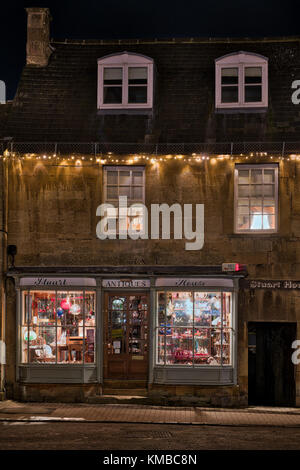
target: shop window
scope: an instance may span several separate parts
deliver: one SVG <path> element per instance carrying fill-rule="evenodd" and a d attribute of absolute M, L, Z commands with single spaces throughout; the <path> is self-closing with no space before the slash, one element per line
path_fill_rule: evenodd
<path fill-rule="evenodd" d="M 115 54 L 98 59 L 98 109 L 129 109 L 152 108 L 153 96 L 153 60 L 145 56 L 137 54 L 124 52 L 120 54 Z"/>
<path fill-rule="evenodd" d="M 216 108 L 245 108 L 268 107 L 268 59 L 257 54 L 242 52 L 230 54 L 215 60 L 216 85 L 215 96 L 216 104 Z"/>
<path fill-rule="evenodd" d="M 278 165 L 236 165 L 235 172 L 235 231 L 238 233 L 248 233 L 276 232 L 278 223 Z"/>
<path fill-rule="evenodd" d="M 232 294 L 228 292 L 185 292 L 162 291 L 157 293 L 157 320 L 156 331 L 157 345 L 156 364 L 165 366 L 182 365 L 192 367 L 201 365 L 212 366 L 232 365 Z"/>
<path fill-rule="evenodd" d="M 53 291 L 32 290 L 23 292 L 22 297 L 23 304 L 21 334 L 21 363 L 49 364 L 79 364 L 95 362 L 95 332 L 96 324 L 95 291 Z"/>
<path fill-rule="evenodd" d="M 130 228 L 134 231 L 142 233 L 144 228 L 144 215 L 145 189 L 145 171 L 144 167 L 138 167 L 112 166 L 110 167 L 104 167 L 104 201 L 112 206 L 106 209 L 107 225 L 107 231 L 109 232 L 122 234 L 127 232 Z M 127 213 L 119 214 L 119 197 L 126 196 L 128 209 Z"/>

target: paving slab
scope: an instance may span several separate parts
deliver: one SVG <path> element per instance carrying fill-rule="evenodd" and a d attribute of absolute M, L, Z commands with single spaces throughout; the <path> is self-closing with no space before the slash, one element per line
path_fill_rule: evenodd
<path fill-rule="evenodd" d="M 41 421 L 85 422 L 120 423 L 142 423 L 183 424 L 217 426 L 277 426 L 300 427 L 300 409 L 292 408 L 251 407 L 240 409 L 193 407 L 158 406 L 134 404 L 94 404 L 36 403 L 21 403 L 8 400 L 0 402 L 0 421 L 30 421 L 34 422 Z"/>

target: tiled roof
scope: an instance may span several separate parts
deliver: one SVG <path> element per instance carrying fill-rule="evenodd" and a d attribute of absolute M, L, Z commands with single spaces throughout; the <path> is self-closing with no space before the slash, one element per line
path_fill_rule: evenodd
<path fill-rule="evenodd" d="M 46 68 L 29 65 L 24 67 L 6 130 L 6 134 L 19 141 L 60 141 L 145 142 L 145 135 L 151 135 L 151 141 L 162 142 L 249 141 L 294 141 L 299 140 L 300 126 L 300 107 L 291 103 L 292 80 L 300 80 L 300 38 L 256 39 L 232 39 L 179 38 L 154 40 L 52 41 L 53 52 Z M 126 51 L 143 54 L 153 58 L 156 66 L 155 101 L 153 115 L 100 115 L 97 111 L 97 59 L 108 54 Z M 261 54 L 269 58 L 269 106 L 266 113 L 216 114 L 214 107 L 214 59 L 239 50 Z"/>

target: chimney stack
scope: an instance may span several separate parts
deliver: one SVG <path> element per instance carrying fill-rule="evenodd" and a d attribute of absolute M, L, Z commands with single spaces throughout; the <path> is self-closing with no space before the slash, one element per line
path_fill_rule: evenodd
<path fill-rule="evenodd" d="M 27 25 L 27 34 L 26 57 L 26 63 L 39 66 L 47 66 L 49 58 L 51 54 L 51 49 L 49 41 L 50 37 L 50 26 L 51 16 L 48 8 L 26 8 L 28 16 Z"/>

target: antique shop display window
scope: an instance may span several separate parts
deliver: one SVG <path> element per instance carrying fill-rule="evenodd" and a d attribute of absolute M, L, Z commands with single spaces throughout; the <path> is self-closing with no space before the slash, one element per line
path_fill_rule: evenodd
<path fill-rule="evenodd" d="M 30 290 L 22 292 L 22 299 L 21 356 L 21 363 L 52 364 L 79 364 L 95 362 L 95 329 L 96 325 L 95 306 L 95 291 L 85 291 L 69 290 L 63 291 Z"/>
<path fill-rule="evenodd" d="M 232 292 L 215 292 L 159 291 L 157 295 L 157 321 L 156 328 L 157 346 L 156 361 L 158 365 L 178 365 L 195 366 L 200 365 L 213 366 L 232 365 L 231 355 L 232 337 Z"/>

